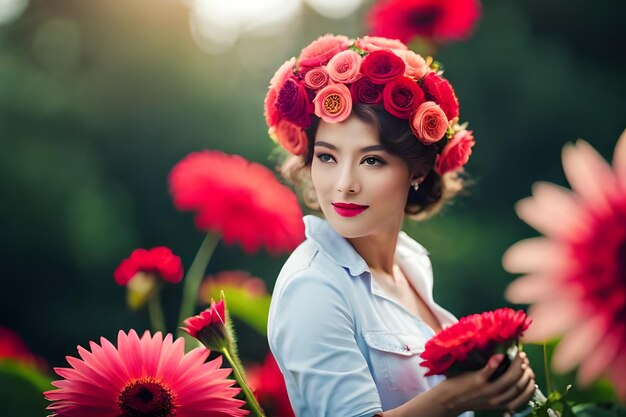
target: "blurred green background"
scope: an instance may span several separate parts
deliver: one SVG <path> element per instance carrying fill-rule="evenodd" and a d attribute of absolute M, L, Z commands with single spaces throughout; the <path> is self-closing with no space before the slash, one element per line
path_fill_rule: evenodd
<path fill-rule="evenodd" d="M 230 47 L 215 48 L 201 42 L 197 25 L 190 24 L 190 0 L 22 0 L 25 10 L 0 25 L 0 233 L 0 325 L 18 331 L 34 353 L 46 359 L 51 366 L 65 366 L 64 355 L 76 355 L 76 347 L 103 336 L 113 340 L 119 329 L 146 329 L 149 325 L 145 311 L 130 313 L 125 306 L 125 289 L 115 284 L 112 274 L 118 263 L 137 247 L 169 246 L 188 267 L 203 237 L 193 226 L 192 216 L 175 211 L 167 191 L 166 177 L 173 165 L 190 152 L 206 148 L 236 153 L 272 168 L 268 155 L 272 148 L 261 111 L 268 81 L 280 64 L 316 37 L 327 32 L 357 36 L 367 33 L 362 17 L 373 1 L 366 1 L 353 13 L 338 20 L 323 16 L 305 4 L 289 24 L 265 35 L 244 34 Z M 439 47 L 434 57 L 442 62 L 461 102 L 461 120 L 469 121 L 478 142 L 468 167 L 473 183 L 468 192 L 436 218 L 425 223 L 407 224 L 406 230 L 430 250 L 434 269 L 436 299 L 455 314 L 463 315 L 506 305 L 502 292 L 513 277 L 502 270 L 500 259 L 507 246 L 536 233 L 517 219 L 512 205 L 529 194 L 533 181 L 546 180 L 566 185 L 560 162 L 561 146 L 582 136 L 608 158 L 626 123 L 626 38 L 623 27 L 626 17 L 626 2 L 618 0 L 484 0 L 482 17 L 471 40 Z M 284 259 L 265 255 L 245 256 L 239 248 L 219 245 L 207 272 L 242 268 L 264 279 L 270 289 Z M 262 361 L 265 351 L 265 340 L 242 324 L 238 326 L 243 360 Z M 181 287 L 170 286 L 163 296 L 170 331 L 174 331 Z"/>

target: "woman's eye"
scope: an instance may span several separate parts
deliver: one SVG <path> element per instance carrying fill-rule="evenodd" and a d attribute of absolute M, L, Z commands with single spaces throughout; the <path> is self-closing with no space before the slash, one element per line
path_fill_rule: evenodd
<path fill-rule="evenodd" d="M 320 161 L 325 162 L 330 162 L 334 159 L 328 154 L 318 154 L 317 156 Z"/>
<path fill-rule="evenodd" d="M 363 162 L 368 165 L 380 165 L 384 163 L 385 162 L 380 159 L 375 157 L 368 157 L 364 159 Z"/>

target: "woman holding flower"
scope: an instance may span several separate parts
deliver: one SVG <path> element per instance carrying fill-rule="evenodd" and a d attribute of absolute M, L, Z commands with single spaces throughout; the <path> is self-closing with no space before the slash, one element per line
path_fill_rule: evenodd
<path fill-rule="evenodd" d="M 326 219 L 307 215 L 304 219 L 307 239 L 293 253 L 281 271 L 274 290 L 268 328 L 269 343 L 284 377 L 296 416 L 454 416 L 475 409 L 515 410 L 526 403 L 535 389 L 534 375 L 523 353 L 516 356 L 504 374 L 491 378 L 504 355 L 493 355 L 484 368 L 447 379 L 436 375 L 427 377 L 419 356 L 427 340 L 457 319 L 433 300 L 431 267 L 427 250 L 400 230 L 405 216 L 420 220 L 434 213 L 463 187 L 460 172 L 470 156 L 474 135 L 458 124 L 459 105 L 453 89 L 438 71 L 400 42 L 384 38 L 364 37 L 355 41 L 343 36 L 325 35 L 305 48 L 298 59 L 287 60 L 272 79 L 265 103 L 265 113 L 272 139 L 291 154 L 281 166 L 282 173 L 299 186 L 308 205 L 320 209 Z"/>

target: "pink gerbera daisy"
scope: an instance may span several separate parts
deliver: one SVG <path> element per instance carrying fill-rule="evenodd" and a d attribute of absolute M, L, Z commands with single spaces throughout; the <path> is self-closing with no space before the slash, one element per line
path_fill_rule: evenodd
<path fill-rule="evenodd" d="M 184 354 L 184 342 L 181 337 L 174 341 L 169 333 L 164 339 L 159 331 L 152 337 L 147 331 L 141 338 L 132 330 L 128 333 L 118 332 L 118 348 L 102 337 L 100 345 L 90 341 L 91 352 L 79 346 L 78 351 L 81 359 L 67 356 L 71 368 L 55 368 L 56 373 L 65 379 L 53 382 L 57 389 L 45 392 L 44 396 L 53 403 L 47 408 L 53 411 L 52 416 L 83 417 L 172 417 L 243 416 L 249 412 L 240 408 L 245 402 L 233 398 L 240 390 L 231 386 L 235 382 L 227 378 L 232 369 L 220 368 L 222 361 L 221 357 L 205 363 L 210 351 L 204 348 L 197 348 L 188 353 Z"/>
<path fill-rule="evenodd" d="M 535 320 L 526 340 L 537 341 L 563 336 L 555 351 L 552 364 L 556 371 L 564 372 L 580 364 L 577 375 L 580 385 L 586 385 L 604 374 L 614 382 L 618 396 L 626 400 L 626 290 L 626 130 L 617 143 L 613 159 L 613 168 L 587 143 L 581 140 L 563 149 L 563 166 L 572 191 L 547 183 L 534 184 L 533 196 L 520 201 L 516 207 L 518 216 L 546 236 L 524 240 L 513 245 L 504 255 L 503 264 L 509 272 L 529 274 L 514 281 L 507 290 L 507 298 L 514 302 L 532 304 L 528 314 Z"/>

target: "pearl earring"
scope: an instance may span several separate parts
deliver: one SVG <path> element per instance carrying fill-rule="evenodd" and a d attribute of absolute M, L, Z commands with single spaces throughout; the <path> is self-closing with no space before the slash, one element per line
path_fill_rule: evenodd
<path fill-rule="evenodd" d="M 411 185 L 416 192 L 419 188 L 419 182 L 416 180 L 414 180 L 411 184 Z"/>

